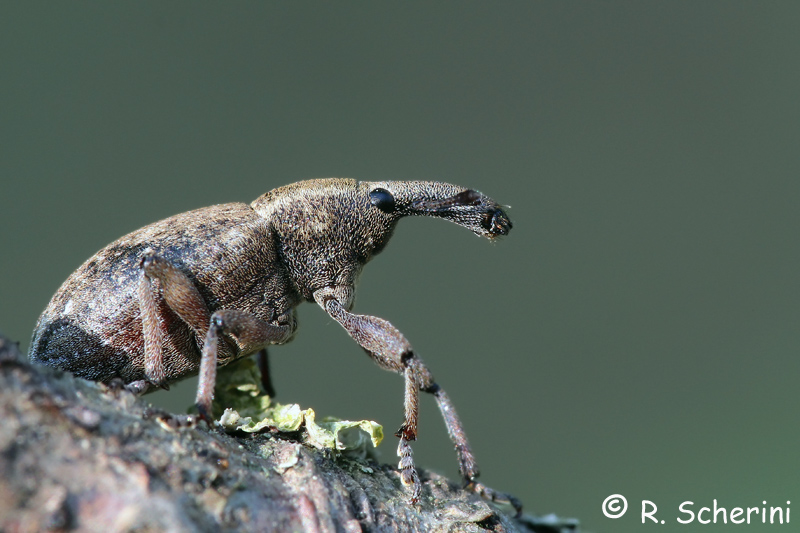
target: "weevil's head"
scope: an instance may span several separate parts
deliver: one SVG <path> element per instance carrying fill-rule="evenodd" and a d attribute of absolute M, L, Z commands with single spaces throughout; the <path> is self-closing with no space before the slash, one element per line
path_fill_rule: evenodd
<path fill-rule="evenodd" d="M 370 205 L 383 213 L 386 217 L 397 218 L 405 216 L 428 216 L 441 218 L 451 221 L 468 229 L 477 235 L 492 239 L 498 236 L 507 235 L 512 227 L 511 221 L 500 205 L 492 199 L 477 191 L 446 183 L 426 181 L 389 181 L 385 182 L 361 182 L 360 187 L 368 192 Z"/>
<path fill-rule="evenodd" d="M 508 216 L 494 200 L 474 190 L 441 182 L 403 181 L 361 182 L 349 179 L 333 178 L 303 181 L 275 189 L 263 195 L 251 204 L 254 210 L 267 221 L 279 244 L 281 261 L 288 267 L 294 282 L 304 297 L 311 299 L 314 291 L 319 288 L 354 284 L 364 264 L 383 249 L 390 238 L 399 219 L 406 216 L 428 216 L 446 219 L 462 226 L 481 236 L 492 238 L 507 234 L 512 226 Z"/>

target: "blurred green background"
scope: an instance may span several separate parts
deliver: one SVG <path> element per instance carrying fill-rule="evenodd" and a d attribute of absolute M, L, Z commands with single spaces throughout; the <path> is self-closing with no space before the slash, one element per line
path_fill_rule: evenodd
<path fill-rule="evenodd" d="M 5 2 L 0 17 L 0 329 L 27 348 L 36 319 L 63 280 L 95 251 L 131 230 L 178 212 L 216 203 L 252 200 L 271 188 L 305 178 L 339 176 L 367 179 L 434 179 L 470 186 L 509 205 L 514 231 L 495 246 L 454 225 L 428 219 L 404 220 L 386 251 L 364 270 L 355 310 L 389 319 L 409 338 L 459 408 L 488 485 L 519 495 L 528 511 L 578 517 L 590 531 L 692 530 L 677 523 L 679 504 L 735 506 L 792 505 L 800 522 L 800 390 L 800 245 L 800 5 L 796 2 L 635 2 L 257 3 L 149 2 L 105 3 Z M 303 304 L 296 341 L 271 351 L 279 400 L 313 407 L 321 414 L 374 419 L 393 432 L 402 420 L 402 379 L 378 369 L 319 307 Z M 433 400 L 424 397 L 416 455 L 419 465 L 456 477 L 456 461 Z M 149 398 L 181 412 L 192 401 L 194 384 Z M 602 515 L 601 502 L 614 492 L 627 496 L 629 513 L 616 521 Z M 641 525 L 640 508 L 642 499 L 654 501 L 666 526 Z M 395 463 L 395 439 L 390 436 L 381 448 L 384 460 Z M 749 525 L 747 531 L 772 530 L 775 526 Z"/>

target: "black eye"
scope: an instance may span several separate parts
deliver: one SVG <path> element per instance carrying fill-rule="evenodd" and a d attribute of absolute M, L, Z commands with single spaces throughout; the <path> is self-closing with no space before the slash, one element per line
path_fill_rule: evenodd
<path fill-rule="evenodd" d="M 395 208 L 395 200 L 392 194 L 388 191 L 382 188 L 377 188 L 369 193 L 371 204 L 386 213 L 391 213 Z"/>

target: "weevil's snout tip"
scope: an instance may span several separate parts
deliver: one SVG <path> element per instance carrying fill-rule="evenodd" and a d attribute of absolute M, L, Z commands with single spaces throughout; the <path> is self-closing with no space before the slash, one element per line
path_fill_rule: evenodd
<path fill-rule="evenodd" d="M 495 209 L 485 214 L 481 222 L 482 227 L 487 231 L 489 237 L 504 236 L 508 234 L 513 226 L 507 214 L 501 209 Z"/>

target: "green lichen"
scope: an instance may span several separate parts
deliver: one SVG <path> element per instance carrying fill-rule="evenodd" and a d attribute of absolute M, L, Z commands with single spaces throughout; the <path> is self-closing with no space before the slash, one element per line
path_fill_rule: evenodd
<path fill-rule="evenodd" d="M 215 388 L 214 414 L 219 417 L 217 423 L 227 431 L 258 432 L 267 429 L 283 432 L 301 432 L 305 442 L 320 449 L 330 449 L 363 459 L 368 454 L 383 440 L 382 426 L 372 421 L 346 421 L 326 416 L 318 421 L 313 408 L 303 409 L 298 404 L 278 404 L 262 393 L 260 385 L 260 373 L 254 361 L 249 357 L 220 369 Z"/>

